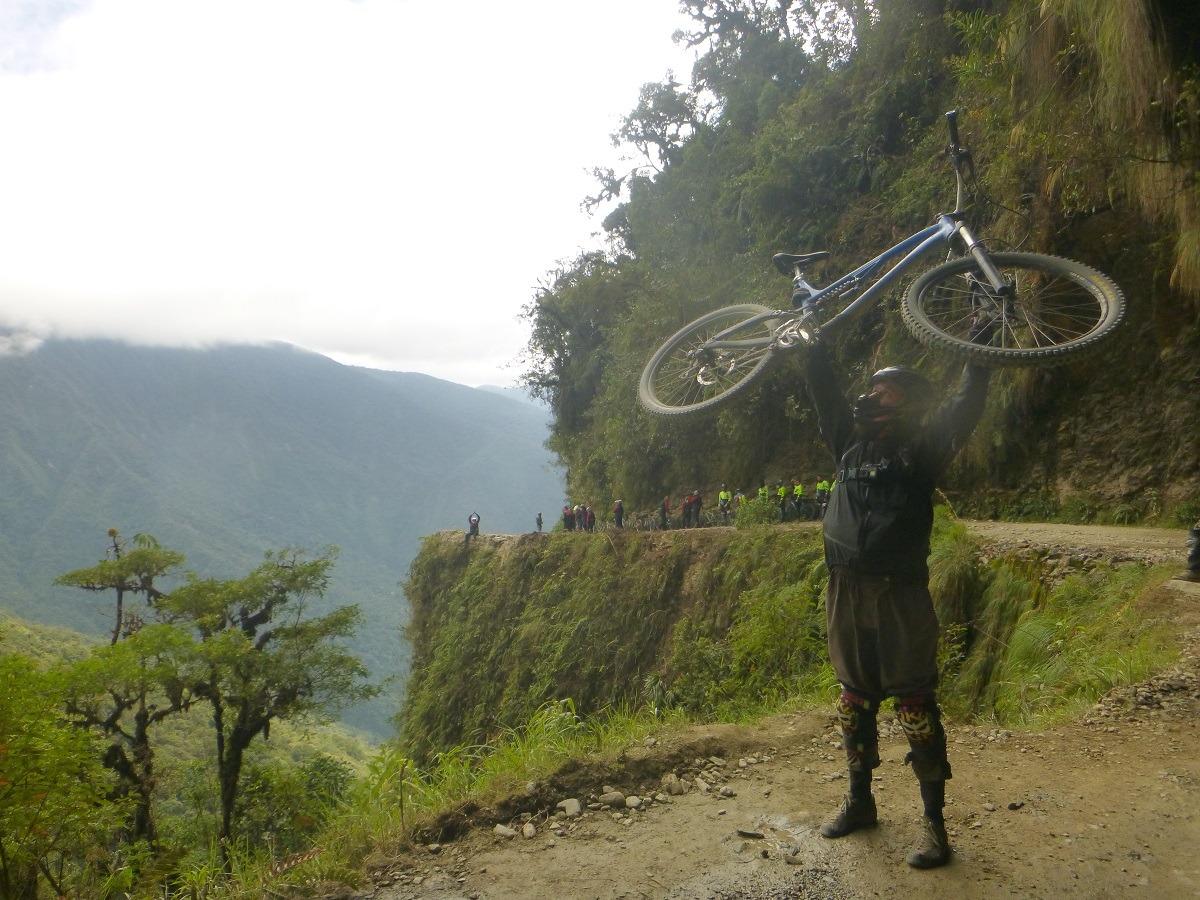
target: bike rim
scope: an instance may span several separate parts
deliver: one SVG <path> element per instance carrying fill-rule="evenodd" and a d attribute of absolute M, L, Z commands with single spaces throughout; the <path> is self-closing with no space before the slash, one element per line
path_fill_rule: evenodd
<path fill-rule="evenodd" d="M 656 370 L 651 385 L 655 397 L 663 404 L 674 407 L 684 407 L 696 405 L 724 394 L 754 372 L 770 354 L 774 328 L 772 319 L 760 322 L 725 338 L 739 341 L 762 340 L 757 346 L 709 348 L 704 346 L 717 335 L 746 318 L 744 311 L 716 318 L 684 337 L 668 354 Z"/>
<path fill-rule="evenodd" d="M 953 338 L 968 341 L 973 327 L 987 323 L 993 330 L 988 345 L 1005 350 L 1038 351 L 1074 343 L 1096 330 L 1105 319 L 1107 307 L 1103 297 L 1087 284 L 1067 273 L 1019 265 L 999 266 L 1002 275 L 1013 288 L 1012 297 L 1001 297 L 974 267 L 931 285 L 923 298 L 922 312 L 932 326 Z"/>

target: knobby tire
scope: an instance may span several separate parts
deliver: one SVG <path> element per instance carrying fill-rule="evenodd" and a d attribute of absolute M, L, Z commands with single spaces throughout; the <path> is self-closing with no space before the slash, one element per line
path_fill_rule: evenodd
<path fill-rule="evenodd" d="M 763 346 L 744 350 L 714 351 L 707 360 L 688 355 L 717 334 L 755 316 L 773 311 L 766 307 L 753 304 L 740 304 L 715 310 L 684 326 L 659 347 L 644 369 L 639 384 L 639 401 L 648 411 L 662 415 L 690 414 L 710 409 L 742 392 L 767 369 L 775 355 L 769 344 L 776 319 L 768 319 L 755 325 L 744 335 L 735 335 L 735 340 L 763 338 Z M 700 382 L 703 377 L 714 377 L 714 383 L 706 385 Z M 715 373 L 710 375 L 700 370 L 705 363 Z"/>
<path fill-rule="evenodd" d="M 1015 284 L 1016 291 L 1008 312 L 1000 315 L 989 303 L 996 296 L 971 256 L 951 261 L 930 270 L 915 281 L 900 304 L 905 327 L 922 343 L 988 367 L 1003 367 L 1058 364 L 1094 348 L 1120 325 L 1125 311 L 1125 299 L 1119 287 L 1104 274 L 1073 260 L 1033 253 L 1005 252 L 989 254 L 996 267 Z M 969 333 L 981 308 L 991 310 L 995 327 L 987 343 L 973 342 Z M 986 295 L 985 305 L 978 303 Z"/>

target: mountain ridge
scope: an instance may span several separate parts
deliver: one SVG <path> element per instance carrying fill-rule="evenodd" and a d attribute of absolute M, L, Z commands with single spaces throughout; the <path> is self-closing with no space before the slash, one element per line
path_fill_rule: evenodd
<path fill-rule="evenodd" d="M 8 526 L 0 536 L 0 605 L 24 617 L 95 633 L 109 626 L 106 600 L 51 586 L 57 574 L 92 563 L 105 553 L 105 531 L 114 526 L 127 536 L 146 531 L 188 556 L 188 567 L 215 577 L 234 577 L 254 566 L 268 549 L 293 545 L 316 551 L 333 544 L 342 550 L 326 606 L 358 601 L 367 619 L 356 647 L 379 676 L 402 675 L 408 656 L 399 634 L 407 608 L 398 586 L 423 534 L 464 523 L 471 510 L 479 511 L 484 529 L 530 530 L 537 510 L 556 508 L 562 482 L 545 447 L 546 415 L 531 405 L 418 373 L 384 372 L 345 365 L 292 345 L 226 345 L 202 349 L 138 347 L 111 341 L 47 341 L 31 353 L 0 358 L 0 472 L 7 487 L 0 510 Z M 347 721 L 383 735 L 384 704 L 376 701 L 369 722 L 352 713 Z"/>

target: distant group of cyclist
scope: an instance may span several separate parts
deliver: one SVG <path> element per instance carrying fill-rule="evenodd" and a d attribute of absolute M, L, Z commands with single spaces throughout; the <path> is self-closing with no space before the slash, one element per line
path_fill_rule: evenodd
<path fill-rule="evenodd" d="M 565 531 L 583 531 L 594 532 L 596 528 L 596 512 L 589 504 L 565 504 L 562 510 L 562 524 Z M 622 527 L 623 510 L 621 501 L 617 500 L 614 504 L 614 520 L 618 527 Z M 539 511 L 536 522 L 538 531 L 542 531 L 542 517 Z"/>
<path fill-rule="evenodd" d="M 706 507 L 704 493 L 698 488 L 682 494 L 675 502 L 667 494 L 653 513 L 635 515 L 628 525 L 638 530 L 659 530 L 733 524 L 739 511 L 751 500 L 777 508 L 779 522 L 823 520 L 833 483 L 824 479 L 813 482 L 810 489 L 797 477 L 788 482 L 783 480 L 769 484 L 764 478 L 753 497 L 740 489 L 730 490 L 727 484 L 722 483 L 718 492 L 715 506 Z M 568 503 L 562 507 L 560 523 L 563 530 L 594 532 L 597 528 L 597 513 L 590 503 Z M 623 501 L 618 499 L 613 502 L 610 517 L 601 525 L 620 529 L 627 527 L 626 517 Z M 543 531 L 543 518 L 539 511 L 535 521 L 537 532 Z"/>
<path fill-rule="evenodd" d="M 774 500 L 778 505 L 781 521 L 823 520 L 833 483 L 825 479 L 816 481 L 811 492 L 807 491 L 803 483 L 798 479 L 793 479 L 790 484 L 785 481 L 776 482 L 773 489 L 764 479 L 760 484 L 756 496 L 761 500 Z"/>

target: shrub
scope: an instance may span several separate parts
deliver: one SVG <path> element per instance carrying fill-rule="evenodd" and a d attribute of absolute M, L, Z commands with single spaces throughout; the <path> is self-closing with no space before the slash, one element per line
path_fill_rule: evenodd
<path fill-rule="evenodd" d="M 779 501 L 772 497 L 762 498 L 757 496 L 742 501 L 735 515 L 734 525 L 738 528 L 744 528 L 759 525 L 779 523 L 780 519 Z"/>

